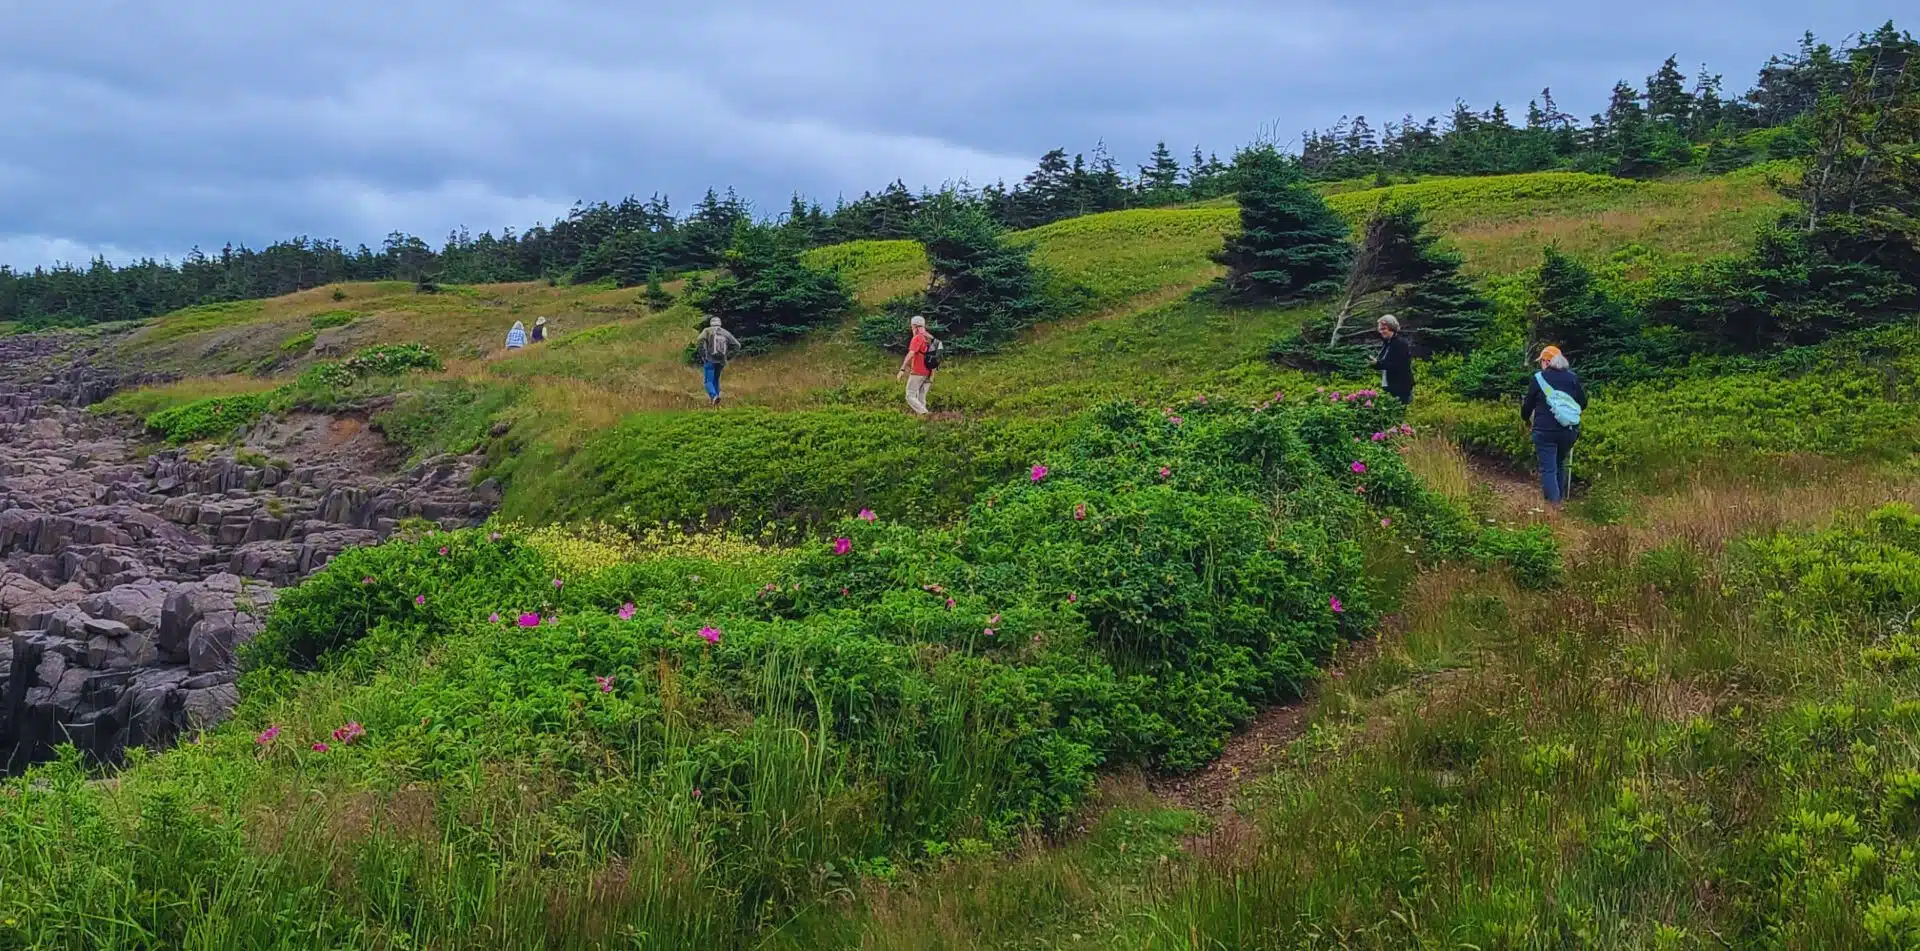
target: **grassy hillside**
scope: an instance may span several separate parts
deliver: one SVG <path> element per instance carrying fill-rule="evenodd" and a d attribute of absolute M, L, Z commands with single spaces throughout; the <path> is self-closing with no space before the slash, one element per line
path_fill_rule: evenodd
<path fill-rule="evenodd" d="M 696 315 L 682 305 L 654 315 L 640 305 L 638 290 L 524 284 L 443 288 L 440 294 L 420 294 L 404 283 L 323 288 L 274 300 L 197 307 L 155 320 L 135 333 L 124 354 L 140 366 L 188 376 L 241 373 L 289 375 L 314 361 L 376 343 L 423 342 L 448 360 L 448 383 L 466 394 L 505 389 L 525 443 L 561 452 L 635 412 L 698 408 L 704 402 L 696 375 L 681 360 Z M 1063 298 L 1075 301 L 1076 316 L 1034 330 L 1008 353 L 956 363 L 943 373 L 934 398 L 943 410 L 1070 413 L 1114 394 L 1167 399 L 1237 382 L 1248 394 L 1285 382 L 1258 364 L 1263 346 L 1302 315 L 1270 312 L 1228 313 L 1184 302 L 1187 293 L 1220 273 L 1207 257 L 1237 220 L 1230 202 L 1128 211 L 1070 219 L 1021 234 Z M 1669 182 L 1635 182 L 1567 172 L 1450 180 L 1338 191 L 1334 206 L 1357 222 L 1381 201 L 1417 200 L 1477 274 L 1500 276 L 1534 265 L 1546 241 L 1596 263 L 1627 247 L 1638 268 L 1732 251 L 1782 206 L 1764 168 L 1716 178 Z M 893 358 L 853 342 L 849 325 L 730 367 L 726 385 L 731 403 L 782 409 L 850 403 L 876 407 L 894 404 Z M 925 285 L 925 257 L 911 241 L 868 241 L 810 251 L 812 263 L 841 268 L 866 307 Z M 548 316 L 554 343 L 509 355 L 499 345 L 510 323 Z"/>
<path fill-rule="evenodd" d="M 1350 654 L 1256 771 L 1243 775 L 1236 809 L 1204 822 L 1123 780 L 1110 784 L 1102 817 L 1068 846 L 1009 859 L 951 861 L 913 888 L 874 894 L 855 914 L 823 913 L 784 930 L 776 946 L 880 949 L 1300 947 L 1891 948 L 1911 946 L 1920 899 L 1920 865 L 1911 846 L 1919 774 L 1910 611 L 1920 587 L 1920 485 L 1912 477 L 1840 468 L 1698 486 L 1671 499 L 1637 502 L 1630 526 L 1561 525 L 1570 540 L 1568 585 L 1548 593 L 1521 592 L 1500 578 L 1448 569 L 1425 574 L 1401 593 L 1401 622 Z M 1472 485 L 1459 457 L 1426 474 L 1437 484 Z M 1517 514 L 1495 501 L 1489 515 Z"/>
<path fill-rule="evenodd" d="M 1515 406 L 1457 396 L 1458 357 L 1428 361 L 1410 413 L 1359 381 L 1315 379 L 1274 368 L 1267 348 L 1321 306 L 1232 310 L 1192 297 L 1237 209 L 1218 203 L 1075 218 L 1018 235 L 1072 310 L 994 355 L 954 361 L 938 375 L 930 421 L 901 412 L 894 357 L 856 343 L 849 323 L 729 367 L 727 409 L 704 408 L 682 355 L 695 315 L 683 305 L 649 314 L 635 290 L 527 285 L 444 289 L 372 284 L 182 311 L 137 330 L 124 355 L 189 379 L 116 397 L 101 409 L 138 413 L 285 385 L 318 360 L 374 343 L 426 343 L 448 360 L 445 371 L 361 380 L 345 398 L 383 398 L 374 424 L 419 452 L 484 449 L 511 489 L 497 525 L 353 550 L 283 597 L 249 654 L 242 707 L 231 725 L 95 783 L 72 761 L 0 785 L 1 947 L 682 948 L 1477 948 L 1913 947 L 1920 928 L 1914 605 L 1920 602 L 1920 514 L 1886 503 L 1920 501 L 1920 331 L 1895 324 L 1761 357 L 1710 357 L 1597 390 L 1575 459 L 1582 497 L 1564 512 L 1542 512 Z M 1416 201 L 1513 319 L 1519 276 L 1553 243 L 1620 285 L 1740 249 L 1782 206 L 1764 168 L 1723 177 L 1640 183 L 1569 172 L 1326 189 L 1355 226 L 1380 202 Z M 925 285 L 926 261 L 914 243 L 876 240 L 810 252 L 846 275 L 864 308 Z M 548 314 L 553 342 L 505 355 L 506 326 Z"/>

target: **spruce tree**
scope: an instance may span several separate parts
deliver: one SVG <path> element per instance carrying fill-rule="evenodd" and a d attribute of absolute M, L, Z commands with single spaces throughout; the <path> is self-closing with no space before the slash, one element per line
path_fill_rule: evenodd
<path fill-rule="evenodd" d="M 1646 86 L 1646 98 L 1648 118 L 1656 124 L 1667 124 L 1684 127 L 1691 120 L 1693 100 L 1685 85 L 1686 78 L 1678 69 L 1676 56 L 1669 56 L 1656 73 L 1648 78 Z"/>
<path fill-rule="evenodd" d="M 1603 360 L 1621 351 L 1639 331 L 1626 305 L 1598 286 L 1588 269 L 1550 245 L 1543 251 L 1543 262 L 1532 283 L 1536 309 L 1530 325 L 1530 350 L 1549 344 L 1559 346 L 1571 359 Z"/>
<path fill-rule="evenodd" d="M 873 237 L 884 239 L 897 239 L 909 237 L 913 231 L 919 200 L 904 184 L 903 180 L 896 179 L 875 199 L 871 233 Z"/>
<path fill-rule="evenodd" d="M 721 259 L 722 274 L 696 288 L 690 285 L 686 293 L 690 302 L 706 317 L 720 316 L 743 345 L 765 344 L 800 335 L 813 328 L 838 319 L 853 308 L 852 296 L 838 272 L 810 267 L 800 259 L 802 248 L 778 228 L 741 221 L 736 225 L 734 240 Z"/>
<path fill-rule="evenodd" d="M 642 299 L 649 312 L 657 313 L 670 308 L 675 302 L 675 297 L 663 288 L 660 272 L 656 271 L 649 274 Z"/>
<path fill-rule="evenodd" d="M 1235 161 L 1241 231 L 1227 238 L 1222 249 L 1211 257 L 1229 270 L 1224 280 L 1225 297 L 1239 303 L 1277 303 L 1323 296 L 1339 290 L 1352 256 L 1348 225 L 1331 210 L 1319 194 L 1306 185 L 1293 161 L 1265 144 L 1239 152 Z"/>
<path fill-rule="evenodd" d="M 1043 155 L 1037 168 L 1026 176 L 1015 191 L 1012 203 L 1015 210 L 1014 226 L 1018 228 L 1031 228 L 1069 215 L 1072 198 L 1072 171 L 1064 149 L 1053 149 Z"/>
<path fill-rule="evenodd" d="M 1121 174 L 1103 142 L 1098 142 L 1086 171 L 1087 198 L 1085 212 L 1092 213 L 1124 209 L 1128 206 L 1130 191 L 1128 183 Z"/>
<path fill-rule="evenodd" d="M 858 334 L 865 341 L 892 348 L 904 347 L 907 337 L 905 319 L 916 313 L 926 317 L 931 330 L 947 348 L 959 352 L 988 352 L 1012 338 L 1020 330 L 1044 318 L 1048 308 L 1038 273 L 1030 263 L 1031 245 L 1007 243 L 1003 229 L 982 206 L 945 193 L 932 199 L 915 233 L 924 245 L 932 277 L 924 294 L 893 303 L 882 312 L 863 320 Z"/>
<path fill-rule="evenodd" d="M 1139 183 L 1142 202 L 1148 206 L 1171 204 L 1184 200 L 1185 196 L 1180 180 L 1182 170 L 1178 162 L 1172 155 L 1165 142 L 1161 141 L 1156 146 L 1150 158 L 1150 165 L 1140 167 Z"/>
<path fill-rule="evenodd" d="M 1274 347 L 1274 358 L 1301 369 L 1358 371 L 1372 354 L 1374 317 L 1392 311 L 1418 351 L 1425 353 L 1462 352 L 1473 348 L 1490 324 L 1490 306 L 1461 271 L 1461 256 L 1442 247 L 1414 205 L 1381 206 L 1367 220 L 1340 304 L 1329 317 L 1305 322 L 1294 339 Z"/>
<path fill-rule="evenodd" d="M 1438 246 L 1434 235 L 1422 229 L 1417 236 L 1419 275 L 1398 291 L 1393 308 L 1405 326 L 1412 329 L 1415 342 L 1425 353 L 1463 353 L 1475 348 L 1492 324 L 1492 306 L 1461 270 L 1462 259 L 1458 253 Z"/>

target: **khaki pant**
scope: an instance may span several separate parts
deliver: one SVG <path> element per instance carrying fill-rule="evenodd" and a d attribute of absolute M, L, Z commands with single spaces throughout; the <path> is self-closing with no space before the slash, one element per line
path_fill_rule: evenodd
<path fill-rule="evenodd" d="M 909 375 L 907 380 L 905 397 L 909 407 L 917 414 L 926 416 L 929 412 L 926 402 L 931 382 L 931 376 Z"/>

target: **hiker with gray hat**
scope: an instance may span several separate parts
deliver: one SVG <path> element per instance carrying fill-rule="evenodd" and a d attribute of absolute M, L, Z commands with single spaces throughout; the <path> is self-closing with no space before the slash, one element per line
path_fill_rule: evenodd
<path fill-rule="evenodd" d="M 716 316 L 710 318 L 709 325 L 701 330 L 695 342 L 696 355 L 702 364 L 706 391 L 709 396 L 710 405 L 717 405 L 721 397 L 720 384 L 721 372 L 728 360 L 741 346 L 739 341 L 723 328 L 721 318 Z"/>

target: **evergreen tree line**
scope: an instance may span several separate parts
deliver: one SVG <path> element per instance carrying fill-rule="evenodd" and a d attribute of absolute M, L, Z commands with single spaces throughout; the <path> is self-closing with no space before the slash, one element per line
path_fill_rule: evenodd
<path fill-rule="evenodd" d="M 1369 362 L 1375 316 L 1393 310 L 1421 355 L 1455 353 L 1464 357 L 1454 383 L 1466 395 L 1484 397 L 1513 392 L 1524 383 L 1530 355 L 1549 342 L 1565 350 L 1592 380 L 1624 380 L 1658 373 L 1701 357 L 1760 354 L 1811 344 L 1877 324 L 1909 320 L 1920 310 L 1920 169 L 1912 157 L 1920 136 L 1920 42 L 1887 28 L 1828 65 L 1817 95 L 1793 121 L 1793 132 L 1807 143 L 1797 176 L 1784 176 L 1780 186 L 1796 206 L 1760 232 L 1751 248 L 1741 254 L 1665 271 L 1631 296 L 1550 245 L 1530 278 L 1527 313 L 1519 326 L 1501 326 L 1492 308 L 1460 271 L 1460 258 L 1436 243 L 1414 206 L 1382 204 L 1365 223 L 1360 242 L 1309 183 L 1304 161 L 1261 146 L 1236 155 L 1241 226 L 1215 256 L 1229 271 L 1212 293 L 1234 304 L 1278 304 L 1331 301 L 1325 312 L 1273 347 L 1275 360 L 1306 369 L 1357 371 Z"/>
<path fill-rule="evenodd" d="M 755 223 L 753 209 L 730 189 L 708 192 L 684 215 L 676 214 L 665 196 L 577 205 L 562 220 L 517 232 L 453 232 L 437 250 L 419 237 L 393 232 L 378 250 L 301 237 L 256 249 L 228 246 L 212 257 L 195 248 L 179 263 L 148 259 L 117 267 L 104 260 L 17 272 L 0 265 L 0 320 L 32 328 L 136 319 L 196 304 L 270 297 L 340 281 L 403 280 L 422 285 L 537 280 L 647 285 L 665 274 L 715 267 L 736 242 L 739 225 Z M 1688 81 L 1670 57 L 1641 90 L 1619 83 L 1608 109 L 1584 126 L 1559 110 L 1547 92 L 1530 104 L 1524 126 L 1516 128 L 1499 105 L 1481 114 L 1459 106 L 1443 131 L 1437 119 L 1389 123 L 1377 137 L 1362 117 L 1307 136 L 1294 171 L 1308 179 L 1441 173 L 1482 174 L 1565 167 L 1641 175 L 1692 162 L 1719 171 L 1765 156 L 1809 156 L 1820 144 L 1809 125 L 1825 98 L 1845 95 L 1856 79 L 1848 63 L 1898 56 L 1902 35 L 1889 24 L 1839 52 L 1807 35 L 1795 53 L 1771 58 L 1751 91 L 1736 99 L 1723 99 L 1717 75 Z M 900 181 L 828 209 L 796 195 L 785 213 L 767 222 L 781 229 L 780 245 L 806 248 L 852 240 L 920 237 L 962 206 L 999 230 L 1028 228 L 1083 214 L 1214 198 L 1238 192 L 1240 169 L 1196 148 L 1184 163 L 1162 142 L 1143 165 L 1125 173 L 1101 145 L 1086 155 L 1051 149 L 1021 182 L 973 188 L 963 183 L 917 194 Z"/>
<path fill-rule="evenodd" d="M 423 285 L 545 280 L 580 283 L 610 280 L 622 287 L 642 286 L 658 275 L 713 268 L 735 242 L 737 225 L 756 223 L 752 207 L 732 190 L 710 190 L 685 216 L 675 214 L 666 196 L 576 205 L 563 220 L 518 232 L 452 232 L 437 250 L 417 236 L 394 232 L 378 250 L 301 237 L 256 249 L 228 246 L 212 257 L 195 248 L 179 263 L 146 259 L 119 268 L 99 257 L 84 267 L 62 264 L 21 273 L 0 265 L 0 322 L 19 322 L 27 327 L 72 326 L 142 318 L 197 304 L 272 297 L 336 282 L 402 280 Z M 1123 173 L 1101 145 L 1089 156 L 1051 149 L 1023 181 L 975 189 L 963 183 L 914 193 L 900 180 L 828 210 L 797 195 L 784 215 L 767 222 L 804 249 L 852 240 L 910 238 L 921 233 L 923 211 L 956 203 L 979 210 L 1002 228 L 1027 228 L 1082 214 L 1224 196 L 1232 192 L 1226 163 L 1197 149 L 1184 167 L 1162 143 L 1136 177 Z"/>
<path fill-rule="evenodd" d="M 1803 157 L 1815 147 L 1798 123 L 1813 112 L 1824 92 L 1844 92 L 1852 77 L 1845 65 L 1856 57 L 1898 50 L 1903 35 L 1889 23 L 1838 51 L 1807 33 L 1794 53 L 1772 57 L 1760 70 L 1754 86 L 1743 95 L 1727 97 L 1722 76 L 1702 68 L 1690 79 L 1671 55 L 1639 87 L 1622 79 L 1614 85 L 1606 109 L 1582 122 L 1560 108 L 1549 88 L 1528 102 L 1524 116 L 1515 119 L 1500 102 L 1480 112 L 1459 101 L 1444 123 L 1437 116 L 1418 121 L 1411 114 L 1376 129 L 1365 116 L 1343 117 L 1332 129 L 1305 132 L 1301 156 L 1303 174 L 1315 180 L 1443 174 L 1480 175 L 1563 169 L 1637 177 L 1693 166 L 1717 173 L 1762 160 Z"/>

